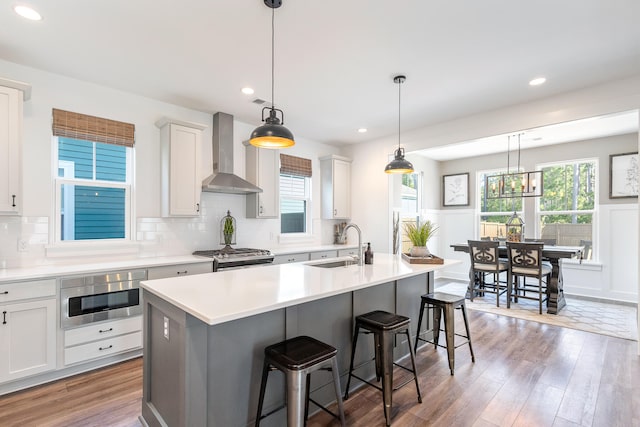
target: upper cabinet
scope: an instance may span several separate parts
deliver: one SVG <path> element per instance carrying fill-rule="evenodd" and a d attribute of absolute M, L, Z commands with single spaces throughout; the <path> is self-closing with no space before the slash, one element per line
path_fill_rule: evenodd
<path fill-rule="evenodd" d="M 20 215 L 23 197 L 21 185 L 23 106 L 23 101 L 27 99 L 30 93 L 30 86 L 22 83 L 0 79 L 0 215 Z"/>
<path fill-rule="evenodd" d="M 162 216 L 199 216 L 201 191 L 200 158 L 203 131 L 207 126 L 194 123 L 164 118 L 155 123 L 161 130 L 161 147 L 162 169 L 161 185 L 162 191 Z"/>
<path fill-rule="evenodd" d="M 347 158 L 335 155 L 325 156 L 320 158 L 321 167 L 322 215 L 322 219 L 349 219 L 351 216 L 351 160 Z"/>
<path fill-rule="evenodd" d="M 279 150 L 269 149 L 261 149 L 253 146 L 245 142 L 246 150 L 245 156 L 246 162 L 246 180 L 264 190 L 260 193 L 251 193 L 246 196 L 246 218 L 279 218 Z"/>

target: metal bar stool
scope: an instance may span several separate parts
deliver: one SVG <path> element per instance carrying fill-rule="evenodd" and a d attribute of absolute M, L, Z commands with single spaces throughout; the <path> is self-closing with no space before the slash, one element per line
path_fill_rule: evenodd
<path fill-rule="evenodd" d="M 340 387 L 337 360 L 337 350 L 331 346 L 308 336 L 299 336 L 266 347 L 255 427 L 259 426 L 261 420 L 286 406 L 287 410 L 287 426 L 292 427 L 303 427 L 306 423 L 310 401 L 326 412 L 339 419 L 343 427 L 346 425 Z M 339 414 L 336 415 L 309 397 L 310 387 L 310 373 L 321 369 L 328 370 L 332 372 L 335 391 Z M 286 378 L 286 403 L 262 416 L 263 402 L 269 372 L 276 369 L 282 371 Z M 330 362 L 330 367 L 326 367 L 326 362 Z"/>
<path fill-rule="evenodd" d="M 418 341 L 422 341 L 434 344 L 436 349 L 438 346 L 447 348 L 449 367 L 452 375 L 454 375 L 455 355 L 455 349 L 468 343 L 470 350 L 472 362 L 476 363 L 471 341 L 470 331 L 467 316 L 465 301 L 465 297 L 441 292 L 435 292 L 430 294 L 421 295 L 421 305 L 416 335 L 415 350 L 417 353 Z M 432 341 L 420 337 L 420 329 L 425 309 L 433 309 L 434 340 Z M 466 335 L 456 334 L 454 326 L 454 310 L 458 308 L 462 311 L 466 331 Z M 446 346 L 438 345 L 442 313 L 444 316 L 444 329 L 446 341 Z M 455 335 L 466 339 L 464 341 L 455 346 Z"/>
<path fill-rule="evenodd" d="M 415 380 L 419 403 L 422 403 L 415 362 L 414 351 L 410 339 L 410 318 L 382 311 L 373 311 L 356 317 L 349 374 L 344 399 L 348 399 L 350 382 L 353 377 L 381 391 L 383 396 L 384 412 L 387 426 L 391 426 L 392 392 Z M 368 361 L 354 368 L 354 361 L 358 336 L 361 328 L 368 333 L 374 333 L 375 351 L 376 381 L 382 379 L 382 387 L 372 383 L 354 374 L 354 370 L 364 366 Z M 411 359 L 412 369 L 394 363 L 393 358 L 394 339 L 396 334 L 406 334 Z M 393 388 L 393 366 L 394 365 L 413 373 L 413 378 Z"/>

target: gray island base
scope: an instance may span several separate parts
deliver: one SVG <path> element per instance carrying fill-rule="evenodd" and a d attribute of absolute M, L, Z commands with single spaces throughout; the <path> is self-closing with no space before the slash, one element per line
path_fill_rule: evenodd
<path fill-rule="evenodd" d="M 181 301 L 153 288 L 155 280 L 144 283 L 144 366 L 142 422 L 150 426 L 209 426 L 240 427 L 254 424 L 258 401 L 264 348 L 277 342 L 300 335 L 308 335 L 338 348 L 338 363 L 343 391 L 346 384 L 355 316 L 374 310 L 383 310 L 411 317 L 412 340 L 415 334 L 421 295 L 433 291 L 434 268 L 423 268 L 402 277 L 368 285 L 359 284 L 357 289 L 315 298 L 306 302 L 286 304 L 280 307 L 218 323 L 201 319 L 188 312 Z M 336 400 L 330 372 L 319 371 L 311 375 L 311 398 L 328 405 Z M 264 402 L 264 414 L 282 405 L 285 391 L 284 376 L 278 371 L 270 375 Z M 373 358 L 373 338 L 369 335 L 360 336 L 355 366 Z M 266 427 L 286 425 L 286 408 L 264 419 L 260 424 Z M 222 277 L 228 273 L 205 274 L 211 288 L 220 280 L 234 281 L 238 278 Z M 397 342 L 394 355 L 396 360 L 408 355 L 406 343 Z M 375 376 L 373 363 L 360 371 L 365 378 Z M 311 274 L 328 275 L 321 269 L 307 265 L 299 269 L 311 270 Z M 256 271 L 282 268 L 278 265 L 238 271 Z M 430 320 L 422 328 L 429 336 L 432 325 Z M 246 292 L 252 292 L 251 284 L 259 287 L 260 283 L 246 282 Z M 210 298 L 230 298 L 221 291 L 217 297 L 214 292 Z M 372 266 L 349 266 L 342 269 L 364 269 Z M 279 271 L 281 280 L 293 271 Z M 362 384 L 352 381 L 352 390 Z M 178 286 L 186 278 L 174 279 Z M 393 262 L 402 263 L 399 259 L 388 256 Z M 318 409 L 312 404 L 310 408 L 311 414 Z M 382 403 L 379 412 L 383 418 Z"/>

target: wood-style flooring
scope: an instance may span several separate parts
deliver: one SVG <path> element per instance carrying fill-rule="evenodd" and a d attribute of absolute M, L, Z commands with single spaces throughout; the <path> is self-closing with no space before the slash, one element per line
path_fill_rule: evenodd
<path fill-rule="evenodd" d="M 456 367 L 454 377 L 449 374 L 445 349 L 426 346 L 419 350 L 417 358 L 423 403 L 418 404 L 413 382 L 394 393 L 393 427 L 416 426 L 545 426 L 566 427 L 570 426 L 621 427 L 640 426 L 640 358 L 637 354 L 637 342 L 469 310 L 476 363 L 471 363 L 468 346 L 456 349 Z M 0 397 L 0 426 L 138 426 L 142 392 L 141 359 L 136 359 L 110 367 Z M 353 393 L 345 403 L 348 426 L 372 427 L 385 425 L 380 393 L 370 386 Z M 323 412 L 309 419 L 309 427 L 340 425 Z"/>

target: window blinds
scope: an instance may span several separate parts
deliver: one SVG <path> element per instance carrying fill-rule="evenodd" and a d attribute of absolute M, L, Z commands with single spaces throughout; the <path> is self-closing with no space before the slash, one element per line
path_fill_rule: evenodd
<path fill-rule="evenodd" d="M 302 177 L 312 177 L 312 165 L 311 160 L 299 157 L 284 154 L 280 154 L 280 174 Z"/>
<path fill-rule="evenodd" d="M 133 147 L 135 140 L 135 125 L 118 121 L 61 110 L 55 108 L 52 110 L 53 116 L 52 130 L 54 136 L 59 136 L 104 143 L 129 147 Z"/>

